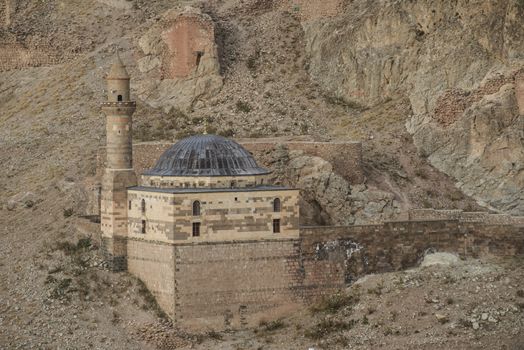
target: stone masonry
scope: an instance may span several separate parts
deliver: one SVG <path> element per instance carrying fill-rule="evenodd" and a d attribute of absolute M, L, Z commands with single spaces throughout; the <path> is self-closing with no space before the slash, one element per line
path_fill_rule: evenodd
<path fill-rule="evenodd" d="M 321 297 L 345 288 L 347 284 L 366 274 L 387 272 L 416 266 L 427 251 L 443 251 L 455 253 L 463 257 L 479 257 L 487 255 L 504 256 L 524 255 L 524 225 L 490 224 L 483 222 L 466 222 L 445 218 L 440 220 L 432 220 L 385 222 L 377 225 L 334 227 L 302 227 L 298 238 L 283 240 L 273 240 L 198 242 L 173 244 L 158 242 L 152 244 L 136 238 L 129 238 L 129 270 L 144 280 L 162 307 L 180 327 L 198 329 L 224 329 L 256 324 L 263 319 L 268 320 L 275 319 L 304 304 L 309 304 Z"/>
<path fill-rule="evenodd" d="M 523 69 L 518 73 L 516 74 L 515 79 L 515 88 L 517 101 L 520 115 L 524 116 L 524 69 Z"/>

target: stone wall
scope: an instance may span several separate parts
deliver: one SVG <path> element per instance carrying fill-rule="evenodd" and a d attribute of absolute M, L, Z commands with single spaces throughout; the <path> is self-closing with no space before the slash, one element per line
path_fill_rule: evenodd
<path fill-rule="evenodd" d="M 380 225 L 333 227 L 301 227 L 301 252 L 305 264 L 309 261 L 309 266 L 305 268 L 306 273 L 321 275 L 316 273 L 317 269 L 324 270 L 330 267 L 341 274 L 337 280 L 331 280 L 332 285 L 335 281 L 341 285 L 369 273 L 378 273 L 413 267 L 420 261 L 426 251 L 430 250 L 452 252 L 464 257 L 480 257 L 486 255 L 505 256 L 524 255 L 524 226 L 502 225 L 488 225 L 484 223 L 462 223 L 457 220 L 436 220 L 432 221 L 386 222 Z M 324 282 L 320 277 L 318 284 L 321 290 Z"/>
<path fill-rule="evenodd" d="M 274 150 L 279 144 L 283 145 L 290 150 L 302 150 L 306 155 L 317 156 L 324 159 L 332 164 L 334 172 L 342 176 L 352 184 L 359 184 L 364 182 L 365 178 L 362 163 L 362 144 L 359 142 L 321 142 L 274 140 L 255 140 L 245 139 L 238 142 L 253 154 L 259 165 L 264 166 L 269 168 L 269 164 L 264 164 L 261 160 L 263 157 L 256 156 L 263 153 Z M 140 174 L 147 169 L 153 167 L 162 153 L 174 143 L 163 142 L 149 142 L 147 143 L 138 143 L 133 145 L 133 166 L 137 174 Z M 98 172 L 105 168 L 106 149 L 102 147 L 98 151 L 97 168 Z"/>
<path fill-rule="evenodd" d="M 147 242 L 134 239 L 128 239 L 128 271 L 142 280 L 149 290 L 155 297 L 159 305 L 169 316 L 173 318 L 175 314 L 175 294 L 176 289 L 175 274 L 175 266 L 174 249 L 172 245 L 152 242 Z"/>
<path fill-rule="evenodd" d="M 301 304 L 309 305 L 320 297 L 344 288 L 349 283 L 366 274 L 387 272 L 416 266 L 427 251 L 444 251 L 458 254 L 463 257 L 479 257 L 487 255 L 504 256 L 524 255 L 524 226 L 520 227 L 508 225 L 487 225 L 483 223 L 462 223 L 457 220 L 434 220 L 430 221 L 388 222 L 378 225 L 335 227 L 305 227 L 301 229 L 300 238 L 291 240 L 246 242 L 203 242 L 199 244 L 184 244 L 175 246 L 176 266 L 175 278 L 177 287 L 175 320 L 181 327 L 206 328 L 218 328 L 239 327 L 256 324 L 261 319 L 272 320 Z"/>
<path fill-rule="evenodd" d="M 458 120 L 465 110 L 471 106 L 476 102 L 480 101 L 485 95 L 490 95 L 496 93 L 504 85 L 513 82 L 514 76 L 510 75 L 506 76 L 500 75 L 490 79 L 478 88 L 471 91 L 466 91 L 458 88 L 445 90 L 437 99 L 433 117 L 438 123 L 444 126 L 448 126 Z"/>
<path fill-rule="evenodd" d="M 524 225 L 524 216 L 513 216 L 505 214 L 494 214 L 487 212 L 465 212 L 461 210 L 447 210 L 425 209 L 410 209 L 405 218 L 406 220 L 411 221 L 451 220 L 457 220 L 462 223 L 471 222 L 484 223 L 488 225 Z"/>
<path fill-rule="evenodd" d="M 517 101 L 519 109 L 519 113 L 524 116 L 524 69 L 515 75 L 515 88 Z"/>
<path fill-rule="evenodd" d="M 252 187 L 259 185 L 266 185 L 270 183 L 269 180 L 270 175 L 235 176 L 200 176 L 196 177 L 192 176 L 168 176 L 170 177 L 159 176 L 141 175 L 141 184 L 144 186 L 148 186 L 160 188 L 226 188 L 235 187 L 239 188 Z"/>
<path fill-rule="evenodd" d="M 169 243 L 241 240 L 253 240 L 298 237 L 299 233 L 298 190 L 276 188 L 264 190 L 230 190 L 199 192 L 181 192 L 168 193 L 148 190 L 134 189 L 128 189 L 129 207 L 128 211 L 129 221 L 129 237 L 139 239 Z M 200 234 L 197 238 L 192 236 L 193 223 L 200 223 Z M 273 202 L 275 198 L 279 198 L 281 202 L 281 210 L 276 213 L 273 209 Z M 280 219 L 280 233 L 273 233 L 273 219 Z M 193 204 L 196 200 L 200 202 L 200 215 L 193 215 Z M 142 227 L 145 223 L 145 233 L 142 233 Z M 141 207 L 142 200 L 145 206 L 145 211 Z"/>
<path fill-rule="evenodd" d="M 42 50 L 26 48 L 18 44 L 0 44 L 0 72 L 16 69 L 20 69 L 32 67 L 47 66 L 59 63 L 59 59 L 55 56 Z"/>
<path fill-rule="evenodd" d="M 291 151 L 302 151 L 307 155 L 320 157 L 332 164 L 334 172 L 343 177 L 352 184 L 359 184 L 364 182 L 365 178 L 362 163 L 362 144 L 359 142 L 323 142 L 301 141 L 275 141 L 260 139 L 262 140 L 241 140 L 240 144 L 254 154 L 257 161 L 263 157 L 257 157 L 258 154 L 274 150 L 279 144 Z"/>
<path fill-rule="evenodd" d="M 177 288 L 175 322 L 185 327 L 226 329 L 232 327 L 238 328 L 248 325 L 256 325 L 262 319 L 270 320 L 275 319 L 297 307 L 301 301 L 297 296 L 295 290 L 301 286 L 299 261 L 300 257 L 298 240 L 282 240 L 276 241 L 214 243 L 204 243 L 196 245 L 175 245 L 176 265 L 175 279 Z"/>
<path fill-rule="evenodd" d="M 302 21 L 309 21 L 327 17 L 332 17 L 338 15 L 343 9 L 343 0 L 279 0 L 280 6 L 287 11 L 297 13 L 300 17 Z"/>

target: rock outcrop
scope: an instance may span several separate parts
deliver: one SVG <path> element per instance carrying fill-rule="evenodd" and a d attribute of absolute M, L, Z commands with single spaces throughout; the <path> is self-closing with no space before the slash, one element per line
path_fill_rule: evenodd
<path fill-rule="evenodd" d="M 427 115 L 415 116 L 408 124 L 408 130 L 413 133 L 413 139 L 419 149 L 433 165 L 457 179 L 457 186 L 465 193 L 475 198 L 484 205 L 518 215 L 524 212 L 524 116 L 519 115 L 513 84 L 509 83 L 502 86 L 496 93 L 486 96 L 466 109 L 454 122 L 447 126 L 443 126 Z"/>
<path fill-rule="evenodd" d="M 514 71 L 524 65 L 524 27 L 521 23 L 524 7 L 521 2 L 500 0 L 441 2 L 424 0 L 415 2 L 399 1 L 388 1 L 380 3 L 369 1 L 356 1 L 346 5 L 342 15 L 303 22 L 308 44 L 307 48 L 310 58 L 309 72 L 325 91 L 351 105 L 371 106 L 400 95 L 408 96 L 413 113 L 408 128 L 418 149 L 427 156 L 432 165 L 456 179 L 458 187 L 485 205 L 515 214 L 524 214 L 523 177 L 522 118 L 518 116 L 514 85 L 501 86 L 507 83 L 513 84 Z M 493 78 L 493 72 L 500 72 L 501 77 Z"/>
<path fill-rule="evenodd" d="M 273 155 L 276 165 L 275 180 L 294 187 L 300 188 L 301 192 L 300 206 L 302 224 L 309 225 L 345 225 L 371 223 L 389 219 L 399 212 L 399 204 L 391 193 L 368 187 L 364 184 L 352 185 L 340 175 L 334 172 L 332 164 L 320 157 L 306 155 L 301 151 L 293 151 L 287 152 L 284 147 L 276 150 Z"/>

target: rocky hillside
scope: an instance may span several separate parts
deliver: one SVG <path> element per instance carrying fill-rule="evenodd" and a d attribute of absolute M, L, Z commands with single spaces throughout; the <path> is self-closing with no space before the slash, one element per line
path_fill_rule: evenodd
<path fill-rule="evenodd" d="M 418 1 L 414 2 L 392 1 L 377 3 L 373 1 L 358 1 L 347 4 L 341 14 L 328 20 L 309 20 L 304 23 L 307 51 L 311 61 L 308 71 L 314 80 L 325 90 L 348 103 L 369 106 L 377 105 L 401 95 L 409 98 L 412 113 L 406 116 L 408 128 L 420 153 L 435 167 L 454 178 L 458 187 L 486 206 L 520 215 L 524 207 L 523 134 L 523 121 L 516 109 L 513 81 L 514 72 L 523 67 L 524 51 L 524 4 L 520 1 Z M 384 123 L 388 123 L 388 116 L 382 115 Z"/>
<path fill-rule="evenodd" d="M 305 209 L 313 223 L 343 224 L 366 221 L 370 217 L 386 217 L 404 209 L 425 207 L 482 210 L 487 208 L 523 214 L 523 116 L 518 116 L 513 83 L 514 72 L 523 67 L 523 1 L 419 1 L 213 0 L 209 1 L 123 0 L 9 1 L 9 21 L 0 25 L 0 59 L 7 58 L 0 74 L 0 257 L 0 348 L 60 348 L 74 345 L 78 348 L 153 349 L 159 337 L 172 346 L 205 341 L 207 347 L 224 335 L 210 334 L 185 335 L 174 338 L 164 333 L 165 323 L 160 321 L 150 298 L 138 282 L 125 275 L 109 274 L 98 260 L 95 237 L 76 229 L 76 217 L 83 214 L 86 204 L 83 181 L 94 174 L 97 149 L 105 143 L 104 118 L 98 106 L 104 99 L 103 77 L 112 56 L 119 50 L 133 77 L 132 89 L 139 106 L 135 118 L 135 140 L 171 140 L 205 130 L 232 137 L 291 136 L 304 135 L 313 140 L 363 140 L 366 184 L 355 186 L 333 173 L 331 163 L 295 152 L 270 154 L 278 179 L 304 187 Z M 188 4 L 215 24 L 216 62 L 204 61 L 201 71 L 179 83 L 162 78 L 165 44 L 155 39 Z M 481 327 L 492 327 L 472 305 L 469 313 L 449 315 L 479 319 Z M 491 289 L 477 299 L 479 303 L 490 301 Z M 496 273 L 485 278 L 501 287 Z M 446 337 L 446 325 L 434 337 Z M 467 337 L 476 338 L 475 333 L 468 328 Z M 299 345 L 314 344 L 310 337 Z M 493 310 L 511 307 L 502 303 Z M 176 89 L 185 93 L 181 101 Z M 508 285 L 523 289 L 511 280 Z"/>

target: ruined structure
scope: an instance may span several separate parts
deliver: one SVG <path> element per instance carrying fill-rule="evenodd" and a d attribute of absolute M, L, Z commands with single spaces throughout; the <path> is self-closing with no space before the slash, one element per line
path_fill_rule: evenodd
<path fill-rule="evenodd" d="M 212 57 L 216 57 L 216 46 L 214 40 L 214 24 L 210 18 L 199 13 L 187 11 L 176 17 L 170 27 L 162 33 L 162 38 L 167 46 L 167 52 L 165 52 L 163 60 L 165 77 L 171 79 L 186 78 L 195 70 L 199 67 L 206 55 Z"/>
<path fill-rule="evenodd" d="M 6 29 L 10 26 L 11 22 L 11 13 L 13 5 L 12 2 L 14 0 L 0 0 L 0 18 L 1 28 Z"/>
<path fill-rule="evenodd" d="M 168 11 L 144 33 L 138 42 L 140 50 L 137 66 L 143 74 L 141 79 L 136 84 L 138 96 L 152 106 L 168 110 L 172 108 L 183 110 L 190 110 L 195 103 L 209 98 L 217 94 L 223 86 L 223 81 L 221 76 L 217 45 L 215 41 L 215 27 L 212 18 L 198 9 L 189 7 L 183 9 L 177 8 Z"/>

